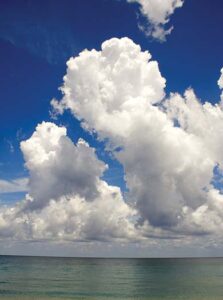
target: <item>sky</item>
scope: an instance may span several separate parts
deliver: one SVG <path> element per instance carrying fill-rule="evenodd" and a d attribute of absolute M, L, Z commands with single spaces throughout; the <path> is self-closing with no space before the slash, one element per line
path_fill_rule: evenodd
<path fill-rule="evenodd" d="M 0 254 L 79 256 L 165 257 L 174 256 L 220 256 L 222 252 L 223 196 L 223 156 L 222 152 L 223 130 L 223 70 L 222 15 L 223 1 L 197 0 L 77 0 L 11 1 L 0 1 L 0 208 Z"/>

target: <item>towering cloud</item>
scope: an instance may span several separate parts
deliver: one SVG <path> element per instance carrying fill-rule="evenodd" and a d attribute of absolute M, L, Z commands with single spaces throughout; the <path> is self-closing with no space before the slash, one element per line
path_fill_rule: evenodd
<path fill-rule="evenodd" d="M 165 41 L 168 34 L 170 34 L 173 29 L 173 25 L 167 29 L 166 30 L 165 26 L 169 21 L 170 16 L 174 13 L 175 9 L 178 8 L 182 7 L 183 3 L 183 0 L 126 0 L 130 3 L 137 2 L 140 6 L 140 10 L 143 15 L 147 18 L 148 22 L 148 27 L 141 27 L 146 33 L 148 36 L 152 36 L 152 37 L 161 41 Z"/>
<path fill-rule="evenodd" d="M 68 108 L 81 120 L 83 120 L 83 126 L 90 130 L 95 129 L 102 136 L 106 137 L 111 135 L 115 138 L 120 138 L 128 135 L 132 123 L 131 119 L 132 115 L 139 113 L 146 108 L 158 103 L 163 99 L 164 95 L 165 79 L 160 75 L 157 61 L 152 61 L 150 53 L 146 51 L 142 52 L 140 47 L 127 38 L 119 39 L 115 38 L 102 43 L 102 51 L 82 51 L 78 57 L 70 59 L 67 63 L 67 73 L 64 79 L 64 85 L 61 89 L 65 96 L 59 104 L 56 100 L 52 100 L 52 105 L 58 113 L 62 113 L 64 108 Z"/>
<path fill-rule="evenodd" d="M 201 104 L 192 90 L 188 90 L 183 97 L 177 94 L 172 94 L 169 99 L 164 99 L 164 93 L 165 81 L 160 74 L 157 62 L 151 60 L 151 56 L 148 52 L 144 52 L 128 38 L 112 39 L 102 44 L 102 51 L 83 51 L 78 57 L 69 59 L 67 72 L 62 89 L 64 96 L 61 102 L 52 101 L 53 106 L 60 113 L 67 108 L 81 121 L 85 129 L 96 131 L 100 139 L 105 139 L 109 148 L 124 167 L 126 181 L 129 191 L 128 197 L 130 202 L 134 203 L 138 213 L 138 225 L 144 227 L 150 225 L 174 232 L 206 233 L 217 230 L 222 219 L 223 199 L 221 192 L 217 187 L 222 177 L 222 162 L 223 112 L 219 105 L 213 105 L 209 103 Z M 204 219 L 210 219 L 211 227 Z"/>

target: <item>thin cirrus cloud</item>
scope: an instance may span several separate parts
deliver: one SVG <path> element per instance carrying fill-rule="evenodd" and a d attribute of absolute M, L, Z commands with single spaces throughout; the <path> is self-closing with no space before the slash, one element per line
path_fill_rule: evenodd
<path fill-rule="evenodd" d="M 25 192 L 28 190 L 28 178 L 24 178 L 26 177 L 22 178 L 18 178 L 13 180 L 0 180 L 0 194 L 8 193 Z"/>
<path fill-rule="evenodd" d="M 153 61 L 149 51 L 144 51 L 129 38 L 113 38 L 103 43 L 100 51 L 92 50 L 85 50 L 67 62 L 67 70 L 62 88 L 63 98 L 59 101 L 55 99 L 51 102 L 55 114 L 61 114 L 68 108 L 75 117 L 79 119 L 85 130 L 97 132 L 98 138 L 106 142 L 106 147 L 123 166 L 125 179 L 128 190 L 124 197 L 119 187 L 108 185 L 102 178 L 107 166 L 97 157 L 94 149 L 81 139 L 75 144 L 69 139 L 65 128 L 49 122 L 40 123 L 33 134 L 28 140 L 21 142 L 21 148 L 29 174 L 29 192 L 24 200 L 10 208 L 2 207 L 0 211 L 0 233 L 2 237 L 30 240 L 64 240 L 87 241 L 97 240 L 104 241 L 150 241 L 150 237 L 163 238 L 176 238 L 188 242 L 188 237 L 210 235 L 217 236 L 221 235 L 223 220 L 223 196 L 219 187 L 222 179 L 223 159 L 222 147 L 223 135 L 223 112 L 220 104 L 200 103 L 192 89 L 188 89 L 184 95 L 173 93 L 166 97 L 165 92 L 166 81 L 160 73 L 158 63 Z"/>
<path fill-rule="evenodd" d="M 167 24 L 170 20 L 170 16 L 174 13 L 175 9 L 182 7 L 184 2 L 183 0 L 127 0 L 127 2 L 132 3 L 138 3 L 140 6 L 140 11 L 143 16 L 147 18 L 148 23 L 145 27 L 139 24 L 139 28 L 148 36 L 150 36 L 157 40 L 163 42 L 166 40 L 166 36 L 170 34 L 173 30 L 173 26 L 166 28 Z"/>

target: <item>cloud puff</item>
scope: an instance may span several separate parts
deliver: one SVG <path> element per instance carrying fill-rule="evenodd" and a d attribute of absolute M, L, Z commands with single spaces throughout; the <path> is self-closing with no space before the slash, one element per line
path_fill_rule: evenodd
<path fill-rule="evenodd" d="M 107 41 L 102 44 L 102 51 L 82 51 L 78 57 L 70 59 L 67 63 L 67 73 L 64 78 L 64 85 L 62 89 L 64 96 L 63 100 L 59 103 L 54 99 L 51 103 L 57 113 L 62 113 L 64 108 L 68 108 L 81 120 L 83 120 L 83 126 L 90 130 L 95 130 L 102 135 L 106 136 L 111 133 L 115 136 L 126 136 L 129 131 L 129 125 L 131 125 L 131 115 L 137 107 L 140 110 L 148 106 L 147 103 L 156 104 L 160 102 L 164 96 L 165 79 L 161 75 L 156 61 L 152 61 L 149 51 L 142 52 L 140 46 L 133 43 L 133 41 L 127 38 L 118 39 L 114 38 Z"/>
<path fill-rule="evenodd" d="M 165 41 L 166 40 L 166 36 L 170 34 L 173 28 L 173 26 L 167 29 L 166 30 L 165 26 L 169 21 L 170 16 L 174 13 L 175 9 L 178 8 L 182 7 L 182 6 L 184 2 L 183 0 L 164 0 L 166 1 L 160 0 L 126 0 L 130 3 L 137 2 L 140 6 L 140 10 L 141 12 L 148 20 L 149 25 L 148 28 L 140 26 L 141 29 L 149 36 L 151 36 L 156 39 L 161 41 Z"/>
<path fill-rule="evenodd" d="M 37 207 L 41 207 L 47 204 L 50 199 L 54 199 L 74 193 L 85 198 L 89 201 L 93 200 L 98 194 L 97 185 L 99 180 L 106 168 L 105 164 L 97 159 L 94 149 L 89 147 L 87 143 L 80 139 L 75 146 L 72 142 L 66 135 L 66 129 L 63 127 L 59 127 L 52 123 L 43 122 L 42 124 L 38 125 L 31 138 L 21 143 L 21 148 L 26 162 L 26 166 L 30 173 L 30 183 L 29 181 L 30 190 L 29 195 L 36 200 L 32 203 Z"/>
<path fill-rule="evenodd" d="M 31 138 L 21 143 L 21 148 L 26 162 L 26 166 L 30 172 L 29 193 L 24 200 L 13 207 L 1 207 L 0 214 L 0 235 L 3 237 L 31 240 L 53 239 L 70 240 L 105 240 L 118 239 L 123 240 L 136 238 L 134 223 L 129 220 L 134 216 L 135 211 L 125 203 L 119 188 L 118 187 L 110 186 L 104 181 L 100 179 L 106 167 L 105 164 L 97 159 L 94 149 L 90 147 L 85 141 L 79 140 L 76 145 L 67 137 L 65 128 L 56 126 L 54 123 L 44 122 L 38 125 Z"/>
<path fill-rule="evenodd" d="M 69 59 L 67 71 L 62 89 L 64 96 L 60 102 L 53 100 L 52 104 L 59 114 L 67 108 L 81 121 L 84 128 L 91 131 L 96 131 L 100 139 L 107 141 L 107 146 L 124 167 L 126 184 L 129 190 L 128 201 L 134 205 L 138 212 L 138 228 L 151 233 L 151 227 L 157 228 L 177 234 L 203 234 L 217 231 L 222 218 L 223 202 L 223 197 L 218 186 L 222 178 L 222 168 L 223 112 L 220 106 L 208 103 L 202 104 L 196 97 L 192 90 L 186 91 L 185 95 L 171 94 L 170 98 L 164 99 L 165 80 L 160 74 L 157 62 L 151 60 L 151 56 L 148 52 L 144 52 L 128 38 L 112 39 L 103 43 L 101 51 L 83 51 L 78 57 Z M 206 223 L 207 218 L 212 226 Z"/>

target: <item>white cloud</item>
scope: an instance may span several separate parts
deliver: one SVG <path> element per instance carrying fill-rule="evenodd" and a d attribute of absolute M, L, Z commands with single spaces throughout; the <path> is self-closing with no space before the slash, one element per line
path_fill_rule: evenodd
<path fill-rule="evenodd" d="M 66 135 L 66 129 L 63 127 L 59 127 L 52 123 L 43 122 L 42 124 L 38 125 L 31 138 L 21 143 L 21 148 L 26 162 L 26 166 L 30 173 L 30 196 L 36 201 L 31 204 L 40 207 L 45 206 L 50 199 L 54 199 L 74 193 L 85 198 L 89 201 L 93 200 L 98 194 L 97 184 L 105 169 L 106 169 L 106 165 L 97 159 L 94 149 L 89 147 L 87 143 L 80 139 L 75 146 L 72 142 Z"/>
<path fill-rule="evenodd" d="M 165 79 L 161 75 L 156 61 L 152 61 L 150 53 L 146 51 L 142 52 L 140 46 L 134 44 L 132 40 L 125 38 L 120 39 L 114 38 L 102 44 L 102 51 L 82 51 L 78 57 L 70 59 L 67 63 L 67 73 L 64 79 L 64 85 L 62 88 L 64 95 L 63 101 L 59 103 L 54 99 L 51 103 L 56 111 L 61 114 L 64 108 L 70 108 L 73 113 L 81 120 L 86 120 L 84 126 L 89 129 L 94 129 L 102 135 L 106 136 L 111 133 L 115 136 L 124 136 L 129 133 L 129 128 L 131 115 L 137 106 L 139 111 L 148 105 L 147 103 L 155 104 L 160 102 L 164 96 Z"/>
<path fill-rule="evenodd" d="M 178 8 L 182 7 L 182 6 L 184 2 L 183 0 L 126 0 L 130 3 L 134 3 L 135 2 L 139 4 L 141 13 L 148 19 L 149 24 L 147 28 L 143 26 L 140 26 L 141 29 L 146 32 L 147 35 L 161 41 L 165 41 L 166 40 L 166 36 L 170 34 L 173 28 L 173 26 L 167 29 L 166 30 L 165 26 L 169 21 L 170 16 L 174 13 L 175 9 Z"/>
<path fill-rule="evenodd" d="M 219 88 L 222 89 L 223 89 L 223 67 L 221 70 L 221 75 L 218 81 Z"/>
<path fill-rule="evenodd" d="M 221 70 L 221 75 L 218 81 L 218 85 L 220 89 L 223 90 L 223 67 Z M 222 90 L 221 96 L 221 105 L 223 105 L 223 91 Z"/>
<path fill-rule="evenodd" d="M 5 237 L 29 240 L 55 239 L 64 240 L 109 240 L 116 239 L 123 240 L 136 239 L 136 235 L 134 225 L 130 220 L 134 215 L 135 211 L 125 203 L 120 190 L 118 187 L 110 186 L 104 181 L 100 179 L 106 166 L 103 162 L 99 161 L 95 154 L 95 150 L 84 141 L 80 139 L 76 145 L 67 137 L 65 128 L 56 126 L 54 123 L 44 122 L 38 125 L 31 138 L 21 143 L 21 148 L 23 152 L 27 167 L 30 173 L 29 188 L 29 192 L 24 200 L 13 207 L 2 207 L 0 211 L 0 236 Z"/>
<path fill-rule="evenodd" d="M 28 178 L 17 178 L 19 179 L 9 180 L 0 180 L 0 194 L 5 193 L 11 193 L 20 192 L 24 192 L 28 190 Z"/>
<path fill-rule="evenodd" d="M 84 128 L 98 133 L 99 138 L 108 141 L 107 146 L 124 167 L 126 183 L 129 189 L 128 201 L 134 203 L 139 215 L 139 225 L 144 235 L 151 235 L 153 229 L 156 235 L 181 234 L 201 234 L 219 231 L 223 208 L 222 195 L 216 187 L 214 172 L 218 171 L 220 179 L 222 178 L 223 162 L 222 146 L 223 136 L 223 112 L 219 105 L 213 105 L 209 103 L 201 104 L 192 90 L 188 90 L 183 97 L 177 94 L 172 94 L 169 99 L 164 99 L 164 93 L 165 81 L 160 74 L 157 62 L 151 60 L 149 52 L 144 52 L 128 38 L 112 39 L 102 44 L 102 51 L 84 51 L 78 57 L 69 59 L 67 71 L 62 89 L 64 96 L 60 102 L 53 101 L 56 110 L 60 113 L 67 108 L 82 122 Z M 212 226 L 207 225 L 207 218 Z"/>
<path fill-rule="evenodd" d="M 90 202 L 86 199 L 75 195 L 58 198 L 60 199 L 56 201 L 52 199 L 46 207 L 40 211 L 33 211 L 29 216 L 30 218 L 29 223 L 32 233 L 27 237 L 34 239 L 50 239 L 73 240 L 100 240 L 109 241 L 113 239 L 126 240 L 136 239 L 134 224 L 127 220 L 133 215 L 133 211 L 124 203 L 119 188 L 109 186 L 104 182 L 98 182 L 98 195 L 94 200 Z"/>
<path fill-rule="evenodd" d="M 98 138 L 105 141 L 107 150 L 111 151 L 118 161 L 123 165 L 128 192 L 125 201 L 119 188 L 109 185 L 101 179 L 107 166 L 97 158 L 95 150 L 81 139 L 75 144 L 68 138 L 65 127 L 59 127 L 52 123 L 44 122 L 38 125 L 32 136 L 21 144 L 26 166 L 30 173 L 29 190 L 25 200 L 13 207 L 2 207 L 0 211 L 0 236 L 19 239 L 40 240 L 44 239 L 86 241 L 94 240 L 113 241 L 143 241 L 158 238 L 177 238 L 178 243 L 189 243 L 191 236 L 201 236 L 212 233 L 218 240 L 221 236 L 223 220 L 223 196 L 220 189 L 220 182 L 223 177 L 223 110 L 219 104 L 206 103 L 202 104 L 191 89 L 187 90 L 183 96 L 174 93 L 165 99 L 165 79 L 161 76 L 157 62 L 151 59 L 151 55 L 127 38 L 120 39 L 114 38 L 103 43 L 101 50 L 83 51 L 78 57 L 70 59 L 67 64 L 67 71 L 62 89 L 63 97 L 61 101 L 53 100 L 54 113 L 61 114 L 67 108 L 81 121 L 84 128 L 97 133 Z"/>

